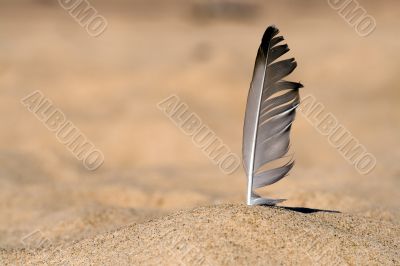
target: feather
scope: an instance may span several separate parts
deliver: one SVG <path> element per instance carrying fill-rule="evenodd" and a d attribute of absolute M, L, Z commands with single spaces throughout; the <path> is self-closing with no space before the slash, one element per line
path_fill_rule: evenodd
<path fill-rule="evenodd" d="M 291 159 L 285 164 L 279 167 L 267 170 L 264 170 L 264 166 L 269 163 L 287 157 L 290 143 L 290 129 L 295 117 L 296 109 L 300 102 L 299 89 L 303 87 L 302 84 L 283 80 L 281 80 L 287 76 L 296 68 L 297 64 L 293 58 L 277 61 L 282 56 L 290 50 L 286 44 L 279 44 L 285 39 L 281 36 L 277 36 L 280 31 L 274 26 L 270 26 L 266 30 L 263 36 L 261 44 L 258 50 L 254 70 L 247 101 L 243 133 L 243 165 L 248 179 L 247 200 L 247 205 L 274 205 L 285 200 L 277 199 L 265 199 L 255 193 L 254 189 L 270 185 L 285 177 L 294 165 L 294 161 Z"/>

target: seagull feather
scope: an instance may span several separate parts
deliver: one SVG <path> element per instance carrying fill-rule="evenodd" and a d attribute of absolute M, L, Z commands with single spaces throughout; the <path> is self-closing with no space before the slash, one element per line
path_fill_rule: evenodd
<path fill-rule="evenodd" d="M 262 198 L 253 190 L 273 184 L 286 176 L 294 165 L 294 161 L 291 159 L 284 165 L 272 169 L 264 170 L 266 164 L 286 157 L 289 150 L 290 140 L 290 130 L 295 117 L 296 109 L 300 102 L 299 89 L 303 87 L 302 84 L 283 80 L 287 76 L 298 66 L 294 58 L 277 61 L 278 59 L 289 51 L 287 44 L 279 44 L 285 39 L 281 36 L 277 36 L 280 31 L 274 26 L 269 26 L 264 33 L 257 55 L 252 79 L 248 95 L 245 116 L 243 135 L 243 148 L 242 152 L 244 168 L 248 179 L 247 202 L 248 205 L 274 205 L 284 200 L 278 199 L 270 199 Z"/>

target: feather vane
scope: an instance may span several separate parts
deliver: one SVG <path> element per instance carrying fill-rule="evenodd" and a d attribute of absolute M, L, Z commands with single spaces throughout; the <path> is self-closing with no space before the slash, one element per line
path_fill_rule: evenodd
<path fill-rule="evenodd" d="M 284 200 L 262 198 L 253 190 L 273 184 L 286 176 L 293 166 L 295 162 L 290 159 L 287 163 L 279 167 L 267 170 L 264 170 L 264 166 L 269 163 L 286 157 L 289 150 L 290 142 L 290 130 L 295 117 L 296 109 L 300 102 L 299 89 L 303 87 L 302 84 L 283 80 L 287 76 L 298 66 L 294 58 L 277 61 L 280 57 L 288 52 L 289 48 L 287 44 L 279 44 L 285 39 L 281 36 L 277 36 L 280 31 L 274 26 L 269 26 L 264 33 L 257 55 L 254 70 L 247 101 L 243 133 L 243 148 L 242 152 L 244 168 L 248 179 L 247 200 L 247 205 L 274 205 Z"/>

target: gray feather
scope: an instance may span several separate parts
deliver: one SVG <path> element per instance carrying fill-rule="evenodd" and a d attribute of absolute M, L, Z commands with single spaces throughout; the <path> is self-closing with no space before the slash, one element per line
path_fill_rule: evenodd
<path fill-rule="evenodd" d="M 278 44 L 284 40 L 283 36 L 278 36 L 279 30 L 274 26 L 270 26 L 266 30 L 263 36 L 261 44 L 258 50 L 252 79 L 248 95 L 244 124 L 243 141 L 243 163 L 248 179 L 247 204 L 252 205 L 258 205 L 262 204 L 273 205 L 283 200 L 264 199 L 254 192 L 254 189 L 270 185 L 278 181 L 288 174 L 294 163 L 291 161 L 282 166 L 264 171 L 260 171 L 267 164 L 273 161 L 286 157 L 289 149 L 290 141 L 290 132 L 291 126 L 295 117 L 295 111 L 300 101 L 298 89 L 304 87 L 299 83 L 281 80 L 289 75 L 296 68 L 297 64 L 293 58 L 278 61 L 280 57 L 289 51 L 289 47 L 285 44 Z"/>
<path fill-rule="evenodd" d="M 272 169 L 261 173 L 254 176 L 254 182 L 253 186 L 256 188 L 262 187 L 273 184 L 274 183 L 278 181 L 287 175 L 287 174 L 293 166 L 295 162 L 291 162 L 281 167 Z"/>

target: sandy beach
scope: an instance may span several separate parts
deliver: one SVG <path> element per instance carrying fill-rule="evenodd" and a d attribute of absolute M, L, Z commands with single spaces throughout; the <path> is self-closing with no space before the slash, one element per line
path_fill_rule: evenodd
<path fill-rule="evenodd" d="M 99 37 L 92 37 L 57 1 L 38 0 L 0 1 L 0 265 L 400 265 L 400 192 L 399 139 L 400 129 L 399 50 L 400 4 L 395 1 L 357 1 L 376 21 L 376 30 L 363 38 L 325 1 L 158 1 L 89 1 L 109 24 Z M 247 95 L 257 49 L 263 32 L 269 24 L 277 24 L 299 65 L 289 80 L 300 81 L 306 86 L 300 91 L 301 99 L 311 95 L 324 106 L 324 112 L 332 114 L 376 160 L 376 166 L 365 175 L 346 159 L 302 112 L 298 112 L 291 134 L 291 146 L 295 153 L 296 164 L 289 176 L 259 192 L 267 197 L 288 199 L 275 207 L 249 207 L 245 205 L 246 177 L 241 165 L 228 175 L 157 107 L 158 103 L 174 94 L 217 135 L 235 156 L 241 157 L 242 129 Z M 23 103 L 23 99 L 37 90 L 49 101 L 105 156 L 102 165 L 92 171 L 57 137 L 57 133 Z"/>

